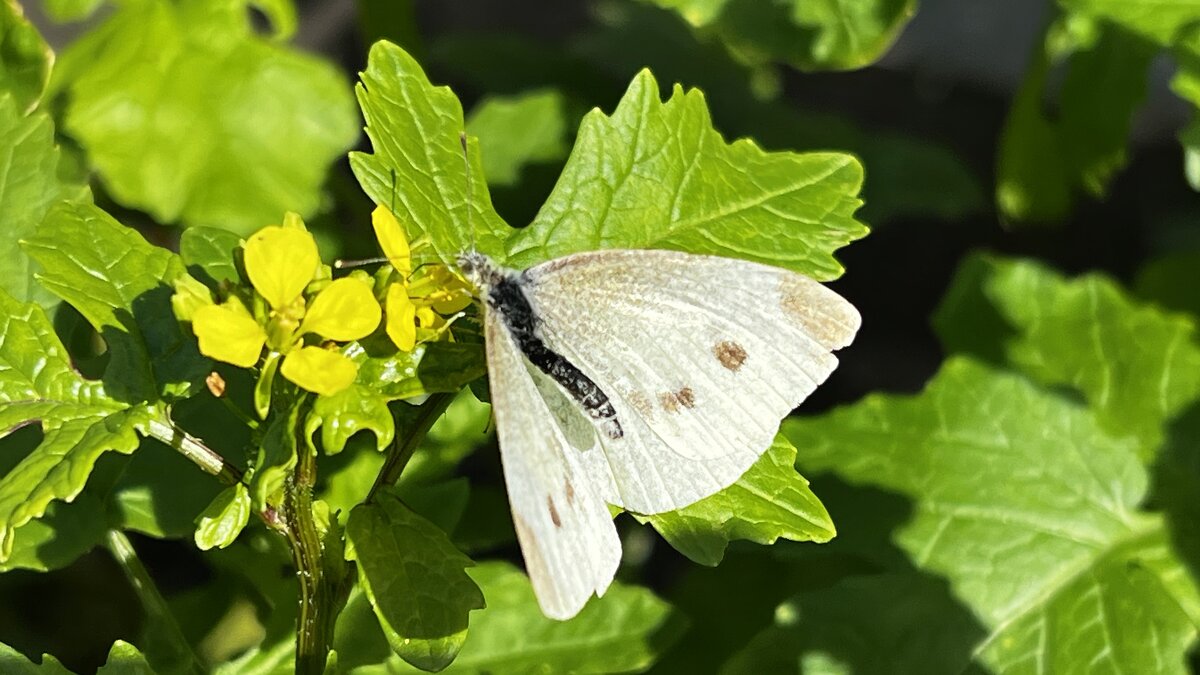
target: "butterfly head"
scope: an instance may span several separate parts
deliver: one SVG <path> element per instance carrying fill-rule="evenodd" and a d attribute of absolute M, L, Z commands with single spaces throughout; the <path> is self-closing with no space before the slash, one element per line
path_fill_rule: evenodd
<path fill-rule="evenodd" d="M 457 261 L 459 270 L 463 277 L 480 291 L 485 293 L 503 278 L 503 270 L 484 254 L 472 251 L 459 255 Z"/>

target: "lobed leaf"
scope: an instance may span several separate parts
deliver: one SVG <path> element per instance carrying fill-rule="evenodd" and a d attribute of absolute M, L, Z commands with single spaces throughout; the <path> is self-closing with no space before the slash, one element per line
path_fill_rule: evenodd
<path fill-rule="evenodd" d="M 43 286 L 76 308 L 103 337 L 111 355 L 104 377 L 109 395 L 126 402 L 155 401 L 161 396 L 181 396 L 208 374 L 210 362 L 199 354 L 194 337 L 184 331 L 174 317 L 170 303 L 171 283 L 186 271 L 177 255 L 148 243 L 138 233 L 117 223 L 112 217 L 94 205 L 63 202 L 52 208 L 34 235 L 25 240 L 23 247 L 44 269 L 37 277 Z"/>
<path fill-rule="evenodd" d="M 472 618 L 471 636 L 455 661 L 444 672 L 498 675 L 533 672 L 608 673 L 635 672 L 648 668 L 673 643 L 682 627 L 680 618 L 671 607 L 644 588 L 614 583 L 601 598 L 594 599 L 573 619 L 563 622 L 545 618 L 538 606 L 527 577 L 509 563 L 487 562 L 471 569 L 471 576 L 483 590 L 488 606 Z M 355 675 L 417 671 L 392 658 L 385 665 L 355 669 Z"/>
<path fill-rule="evenodd" d="M 288 209 L 309 217 L 321 206 L 320 187 L 330 163 L 354 143 L 357 133 L 353 104 L 341 75 L 328 63 L 256 35 L 244 2 L 228 2 L 144 0 L 122 4 L 108 19 L 63 54 L 55 82 L 70 93 L 64 126 L 84 147 L 110 194 L 124 206 L 146 210 L 159 222 L 212 225 L 247 232 L 275 221 Z M 258 2 L 276 19 L 287 17 L 272 10 L 281 3 Z"/>
<path fill-rule="evenodd" d="M 373 45 L 356 91 L 374 153 L 351 152 L 350 164 L 363 189 L 378 204 L 389 206 L 406 229 L 411 240 L 425 235 L 442 262 L 453 262 L 458 254 L 472 247 L 487 254 L 501 255 L 509 228 L 493 209 L 485 181 L 478 140 L 466 136 L 461 104 L 448 87 L 433 87 L 416 61 L 401 48 L 384 40 Z"/>
<path fill-rule="evenodd" d="M 466 638 L 469 611 L 484 608 L 484 598 L 476 584 L 463 570 L 475 564 L 454 547 L 441 529 L 412 512 L 396 497 L 382 492 L 373 504 L 360 505 L 352 511 L 347 526 L 347 559 L 358 560 L 359 580 L 394 652 L 409 663 L 427 671 L 442 670 L 454 660 Z"/>
<path fill-rule="evenodd" d="M 1137 510 L 1147 488 L 1147 474 L 1138 460 L 1138 442 L 1106 435 L 1093 412 L 1043 390 L 1021 377 L 998 372 L 965 358 L 951 358 L 920 396 L 874 396 L 819 418 L 788 420 L 783 431 L 799 450 L 797 463 L 807 471 L 831 471 L 851 483 L 878 486 L 913 499 L 913 515 L 893 536 L 917 567 L 946 576 L 955 595 L 971 609 L 991 634 L 975 651 L 980 662 L 997 672 L 1016 672 L 1041 664 L 1079 664 L 1125 672 L 1183 672 L 1185 651 L 1196 638 L 1196 626 L 1182 607 L 1195 606 L 1196 589 L 1166 545 L 1161 518 Z"/>
<path fill-rule="evenodd" d="M 35 664 L 19 652 L 6 644 L 0 643 L 0 672 L 13 675 L 74 675 L 56 659 L 48 654 L 44 654 L 40 664 Z"/>
<path fill-rule="evenodd" d="M 1142 458 L 1151 459 L 1162 440 L 1164 424 L 1200 395 L 1200 349 L 1193 320 L 1135 301 L 1114 282 L 1096 273 L 1071 280 L 1036 262 L 979 256 L 965 262 L 933 321 L 947 351 L 967 353 L 1010 363 L 1042 383 L 1067 386 L 1080 391 L 1096 411 L 1101 426 L 1113 435 L 1134 434 L 1140 441 Z"/>
<path fill-rule="evenodd" d="M 511 186 L 518 183 L 522 168 L 529 164 L 554 161 L 565 157 L 567 150 L 565 143 L 567 125 L 564 96 L 555 90 L 530 91 L 512 97 L 490 96 L 479 103 L 467 117 L 466 128 L 478 139 L 484 172 L 488 184 L 494 186 Z"/>
<path fill-rule="evenodd" d="M 648 71 L 640 72 L 610 117 L 595 109 L 582 120 L 574 149 L 553 191 L 531 225 L 515 232 L 507 241 L 508 263 L 519 268 L 571 253 L 601 248 L 662 248 L 742 258 L 795 270 L 825 281 L 837 277 L 843 271 L 832 252 L 867 233 L 865 227 L 851 216 L 861 203 L 857 196 L 862 180 L 862 168 L 852 156 L 835 153 L 768 153 L 746 138 L 728 145 L 712 127 L 703 94 L 676 86 L 670 100 L 660 101 L 658 84 Z"/>
<path fill-rule="evenodd" d="M 697 563 L 714 566 L 721 562 L 728 544 L 736 538 L 762 544 L 772 544 L 781 537 L 789 540 L 826 542 L 835 535 L 834 526 L 825 508 L 809 488 L 808 482 L 794 470 L 796 451 L 784 437 L 778 437 L 761 458 L 733 485 L 696 503 L 675 511 L 649 516 L 634 515 L 641 522 L 651 524 L 674 548 Z"/>
<path fill-rule="evenodd" d="M 112 646 L 109 653 L 107 662 L 97 670 L 97 675 L 155 675 L 155 671 L 151 667 L 145 656 L 133 645 L 118 639 Z"/>

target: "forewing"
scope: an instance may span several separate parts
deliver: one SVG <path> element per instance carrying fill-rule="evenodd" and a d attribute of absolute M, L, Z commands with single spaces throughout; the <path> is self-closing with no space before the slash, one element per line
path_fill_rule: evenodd
<path fill-rule="evenodd" d="M 498 316 L 489 311 L 486 319 L 486 345 L 492 399 L 504 473 L 513 519 L 528 573 L 543 613 L 552 618 L 565 619 L 574 616 L 594 593 L 602 595 L 612 581 L 621 556 L 621 545 L 601 490 L 583 468 L 584 456 L 602 454 L 595 444 L 595 432 L 585 420 L 572 421 L 569 415 L 580 416 L 576 410 L 565 409 L 552 398 L 547 402 L 522 354 Z M 560 393 L 551 389 L 545 393 L 561 397 Z"/>
<path fill-rule="evenodd" d="M 850 343 L 859 326 L 859 314 L 847 301 L 810 278 L 789 271 L 739 260 L 666 251 L 606 250 L 563 257 L 527 270 L 524 289 L 540 321 L 539 328 L 546 345 L 572 362 L 610 396 L 624 433 L 619 439 L 600 436 L 606 461 L 586 458 L 593 471 L 608 470 L 615 481 L 617 505 L 646 514 L 672 510 L 699 500 L 733 483 L 771 443 L 782 419 L 825 380 L 838 363 L 831 351 Z"/>

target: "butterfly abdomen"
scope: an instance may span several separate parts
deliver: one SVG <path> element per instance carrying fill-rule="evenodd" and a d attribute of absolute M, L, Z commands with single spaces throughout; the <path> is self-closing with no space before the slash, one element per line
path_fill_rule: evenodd
<path fill-rule="evenodd" d="M 567 359 L 547 346 L 537 332 L 537 316 L 524 291 L 520 276 L 507 273 L 490 285 L 487 300 L 490 309 L 501 314 L 505 326 L 513 336 L 524 356 L 535 366 L 558 383 L 598 425 L 607 436 L 614 439 L 621 438 L 624 433 L 609 397 L 599 386 Z"/>

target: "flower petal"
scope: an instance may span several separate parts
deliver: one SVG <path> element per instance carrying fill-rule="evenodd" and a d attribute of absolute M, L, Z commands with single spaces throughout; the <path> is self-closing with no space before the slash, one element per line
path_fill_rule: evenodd
<path fill-rule="evenodd" d="M 407 277 L 411 272 L 411 253 L 409 243 L 402 227 L 395 215 L 386 206 L 378 205 L 372 214 L 372 224 L 378 241 L 382 250 L 390 263 L 402 276 Z"/>
<path fill-rule="evenodd" d="M 291 227 L 270 226 L 261 229 L 250 237 L 244 244 L 244 259 L 246 271 L 251 283 L 273 309 L 284 307 L 296 299 L 315 275 L 319 262 L 317 245 L 311 234 L 304 230 Z"/>
<path fill-rule="evenodd" d="M 358 278 L 346 277 L 332 282 L 317 295 L 308 309 L 300 328 L 300 334 L 312 332 L 331 340 L 344 341 L 359 339 L 368 335 L 378 326 L 381 318 L 381 309 L 373 294 L 372 287 Z"/>
<path fill-rule="evenodd" d="M 408 297 L 406 288 L 401 284 L 392 284 L 388 289 L 386 300 L 386 309 L 387 315 L 386 332 L 393 342 L 401 351 L 411 352 L 416 345 L 416 307 Z"/>
<path fill-rule="evenodd" d="M 244 368 L 252 366 L 257 362 L 266 338 L 266 333 L 244 307 L 236 300 L 224 305 L 210 305 L 199 308 L 194 313 L 192 319 L 193 330 L 198 339 L 200 352 L 211 358 Z"/>
<path fill-rule="evenodd" d="M 314 346 L 306 346 L 290 351 L 285 357 L 280 368 L 281 374 L 290 381 L 308 391 L 327 396 L 340 392 L 350 386 L 357 376 L 357 365 L 342 354 Z"/>

